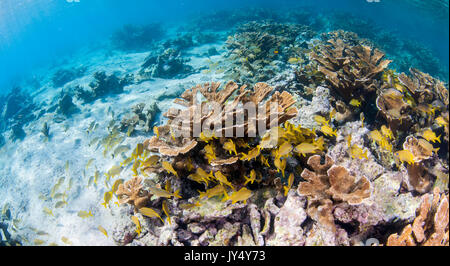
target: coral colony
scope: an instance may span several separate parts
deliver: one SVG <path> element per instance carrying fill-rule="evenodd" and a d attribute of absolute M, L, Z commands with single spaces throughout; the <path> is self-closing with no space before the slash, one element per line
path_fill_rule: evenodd
<path fill-rule="evenodd" d="M 60 229 L 56 233 L 48 232 L 21 215 L 19 205 L 9 200 L 3 203 L 0 226 L 1 245 L 91 245 L 99 244 L 132 245 L 270 245 L 365 245 L 368 239 L 376 239 L 378 245 L 449 245 L 448 147 L 449 139 L 448 83 L 421 71 L 421 64 L 402 71 L 390 66 L 405 65 L 399 51 L 394 51 L 375 34 L 365 39 L 350 31 L 327 29 L 317 21 L 278 22 L 268 19 L 276 14 L 259 10 L 251 19 L 236 11 L 232 21 L 229 13 L 211 15 L 193 20 L 191 25 L 175 35 L 167 34 L 160 25 L 126 26 L 113 35 L 111 48 L 117 53 L 130 54 L 121 64 L 131 64 L 127 71 L 113 71 L 86 63 L 78 68 L 58 69 L 47 86 L 54 88 L 54 98 L 33 98 L 17 88 L 1 100 L 3 145 L 19 145 L 31 138 L 44 150 L 67 137 L 77 139 L 75 146 L 65 145 L 76 154 L 63 159 L 58 169 L 42 169 L 47 172 L 46 188 L 40 188 L 34 204 L 21 207 L 39 209 L 31 213 L 53 225 L 64 219 L 89 223 L 90 241 Z M 302 14 L 294 12 L 286 16 L 302 21 Z M 83 196 L 92 199 L 89 204 L 81 204 Z M 26 152 L 27 160 L 33 160 L 33 155 Z M 48 103 L 44 109 L 40 101 Z"/>

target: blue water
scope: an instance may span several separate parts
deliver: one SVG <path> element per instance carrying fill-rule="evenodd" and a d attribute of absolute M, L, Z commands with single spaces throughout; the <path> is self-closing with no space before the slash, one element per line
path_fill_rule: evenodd
<path fill-rule="evenodd" d="M 446 70 L 447 78 L 449 62 L 448 45 L 449 47 L 448 5 L 436 8 L 432 6 L 425 10 L 426 3 L 419 7 L 413 1 L 385 0 L 378 2 L 371 2 L 363 0 L 344 0 L 340 1 L 328 0 L 279 0 L 275 1 L 241 0 L 216 1 L 204 0 L 175 1 L 143 0 L 126 1 L 120 0 L 48 0 L 0 0 L 0 92 L 5 93 L 15 86 L 20 85 L 23 80 L 29 78 L 33 69 L 53 62 L 62 56 L 69 55 L 84 45 L 107 39 L 112 32 L 124 24 L 144 24 L 152 22 L 161 22 L 165 24 L 187 23 L 190 18 L 216 10 L 255 7 L 274 9 L 290 9 L 307 7 L 314 12 L 328 12 L 335 10 L 346 12 L 371 21 L 383 29 L 394 32 L 399 37 L 417 41 L 430 49 Z"/>

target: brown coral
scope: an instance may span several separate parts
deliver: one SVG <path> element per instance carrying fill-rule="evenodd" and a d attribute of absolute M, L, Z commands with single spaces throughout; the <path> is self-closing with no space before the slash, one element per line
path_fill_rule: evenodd
<path fill-rule="evenodd" d="M 142 189 L 143 187 L 141 183 L 143 178 L 136 176 L 130 180 L 124 183 L 125 184 L 120 184 L 116 193 L 120 204 L 124 204 L 125 203 L 133 205 L 136 211 L 146 205 L 149 199 L 148 192 Z"/>
<path fill-rule="evenodd" d="M 391 88 L 386 90 L 385 90 L 377 97 L 376 102 L 377 107 L 380 112 L 388 122 L 389 126 L 392 130 L 396 130 L 400 128 L 408 128 L 412 123 L 412 118 L 410 115 L 411 108 L 403 99 L 403 94 L 395 89 Z"/>
<path fill-rule="evenodd" d="M 317 52 L 312 52 L 311 57 L 319 64 L 318 71 L 324 74 L 326 81 L 331 84 L 334 89 L 347 101 L 362 94 L 363 91 L 373 91 L 378 87 L 374 77 L 383 71 L 391 61 L 382 59 L 385 55 L 377 49 L 362 45 L 357 45 L 353 46 L 345 42 L 341 39 L 329 39 L 327 45 L 322 45 L 318 47 Z"/>
<path fill-rule="evenodd" d="M 403 230 L 400 236 L 397 234 L 390 235 L 386 245 L 391 246 L 410 246 L 414 245 L 431 246 L 449 246 L 449 200 L 448 195 L 441 193 L 438 188 L 434 188 L 431 200 L 431 194 L 426 194 L 422 196 L 422 202 L 417 211 L 417 215 L 412 224 L 408 224 Z"/>
<path fill-rule="evenodd" d="M 332 209 L 334 202 L 346 202 L 349 204 L 360 204 L 363 200 L 371 195 L 371 186 L 368 178 L 362 177 L 359 181 L 355 182 L 355 177 L 349 174 L 345 167 L 333 165 L 334 161 L 328 156 L 325 157 L 325 162 L 321 164 L 321 155 L 314 155 L 309 158 L 307 163 L 313 170 L 304 169 L 301 175 L 307 182 L 299 182 L 297 193 L 303 196 L 307 196 L 311 199 L 308 204 L 308 214 L 315 220 L 324 225 L 330 227 L 334 232 L 335 228 L 333 220 Z"/>

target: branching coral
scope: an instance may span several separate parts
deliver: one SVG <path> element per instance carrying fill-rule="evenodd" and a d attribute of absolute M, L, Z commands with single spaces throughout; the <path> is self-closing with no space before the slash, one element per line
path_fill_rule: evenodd
<path fill-rule="evenodd" d="M 142 189 L 143 188 L 142 181 L 142 177 L 135 176 L 131 180 L 127 181 L 123 184 L 120 184 L 116 192 L 120 204 L 124 204 L 127 203 L 133 205 L 136 211 L 143 207 L 148 203 L 149 199 L 148 192 Z"/>
<path fill-rule="evenodd" d="M 108 75 L 104 72 L 100 71 L 93 74 L 94 81 L 89 84 L 90 89 L 86 90 L 78 86 L 75 93 L 76 97 L 81 99 L 85 102 L 88 103 L 105 96 L 109 94 L 115 94 L 122 93 L 124 86 L 130 84 L 131 80 L 131 75 L 126 75 L 125 77 L 121 78 L 116 77 L 114 74 Z"/>
<path fill-rule="evenodd" d="M 405 227 L 400 235 L 396 233 L 389 236 L 386 245 L 391 246 L 413 246 L 417 245 L 426 246 L 449 246 L 449 200 L 448 195 L 441 193 L 436 187 L 432 194 L 426 194 L 422 196 L 422 203 L 417 211 L 417 215 L 412 224 L 409 224 Z"/>
<path fill-rule="evenodd" d="M 353 205 L 362 203 L 362 201 L 371 195 L 371 187 L 370 182 L 366 177 L 361 177 L 357 182 L 354 176 L 350 175 L 345 167 L 333 165 L 334 161 L 328 156 L 325 157 L 325 161 L 322 165 L 320 155 L 314 155 L 309 158 L 307 163 L 314 171 L 304 168 L 301 177 L 307 181 L 299 183 L 297 194 L 309 197 L 307 212 L 313 219 L 335 231 L 335 226 L 332 212 L 333 206 L 335 202 L 346 202 Z"/>

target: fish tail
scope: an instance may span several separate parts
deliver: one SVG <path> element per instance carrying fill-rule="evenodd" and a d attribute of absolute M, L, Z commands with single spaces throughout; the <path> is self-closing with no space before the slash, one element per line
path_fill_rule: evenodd
<path fill-rule="evenodd" d="M 179 190 L 178 190 L 176 191 L 175 191 L 173 195 L 178 198 L 182 198 L 179 194 Z"/>

